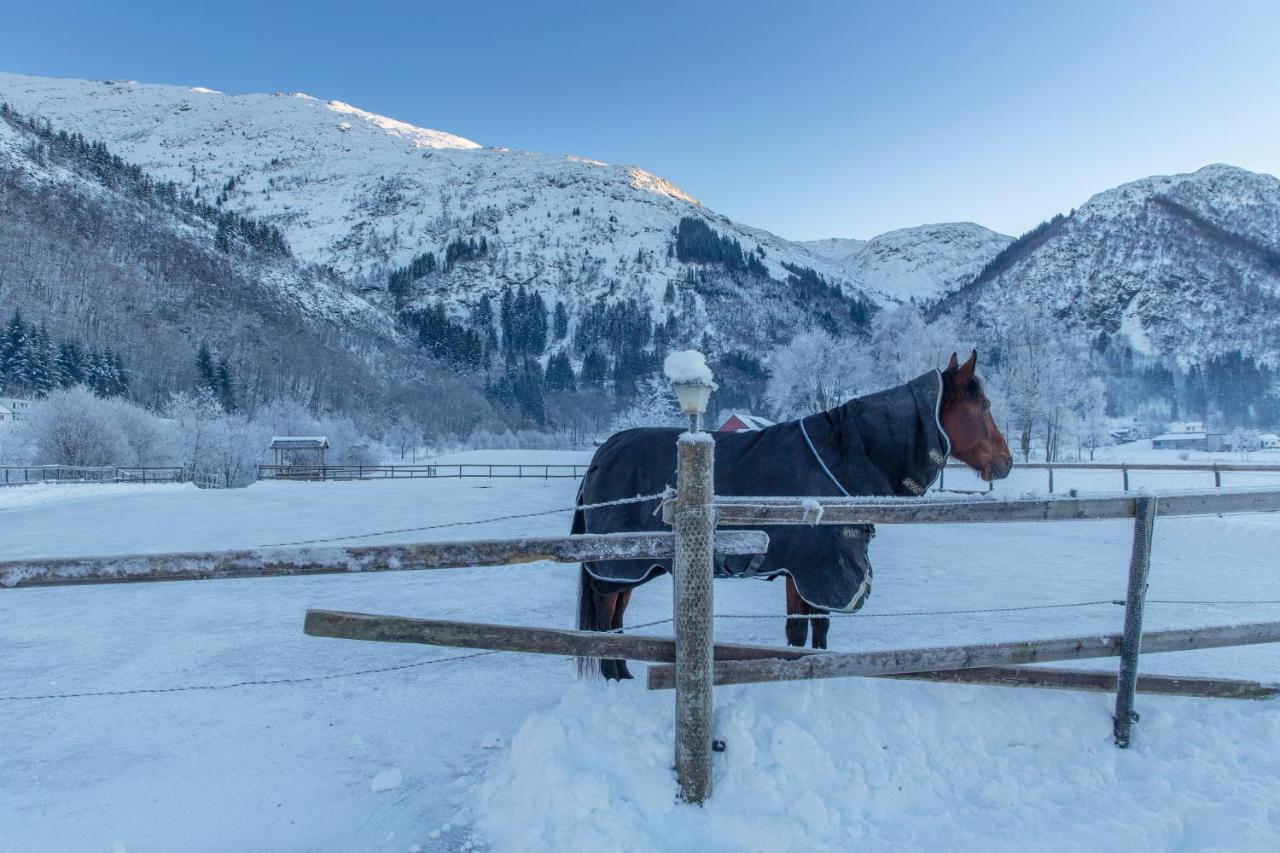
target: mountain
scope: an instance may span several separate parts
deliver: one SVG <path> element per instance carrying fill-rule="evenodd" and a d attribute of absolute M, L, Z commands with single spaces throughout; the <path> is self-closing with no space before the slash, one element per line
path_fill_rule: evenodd
<path fill-rule="evenodd" d="M 684 283 L 689 268 L 668 256 L 674 232 L 682 217 L 698 218 L 760 259 L 764 272 L 780 283 L 789 280 L 789 266 L 811 269 L 852 300 L 865 296 L 838 266 L 768 232 L 739 225 L 705 208 L 678 187 L 635 166 L 615 166 L 576 156 L 549 156 L 481 145 L 448 133 L 416 127 L 341 103 L 295 94 L 229 96 L 201 88 L 39 78 L 0 73 L 0 96 L 21 111 L 97 140 L 159 180 L 170 181 L 224 209 L 260 219 L 282 230 L 298 259 L 330 268 L 371 296 L 386 289 L 387 275 L 428 251 L 443 255 L 451 241 L 486 238 L 486 258 L 417 283 L 412 299 L 444 299 L 457 314 L 486 295 L 498 299 L 504 286 L 536 288 L 548 302 L 564 300 L 573 315 L 599 297 L 632 298 L 651 306 L 657 321 L 668 283 Z M 718 321 L 703 317 L 713 337 L 724 331 Z"/>
<path fill-rule="evenodd" d="M 6 105 L 0 113 L 0 304 L 14 333 L 0 350 L 0 380 L 8 393 L 26 396 L 89 376 L 79 352 L 96 353 L 99 360 L 121 361 L 131 394 L 152 404 L 199 384 L 197 356 L 202 343 L 209 343 L 239 390 L 226 401 L 250 405 L 287 394 L 327 409 L 352 410 L 377 404 L 410 376 L 426 382 L 428 363 L 385 313 L 353 293 L 329 271 L 297 261 L 272 229 L 255 220 L 218 211 L 113 155 L 101 145 L 21 117 Z M 120 393 L 119 382 L 92 383 L 100 389 Z M 26 319 L 13 322 L 9 312 L 20 312 Z"/>
<path fill-rule="evenodd" d="M 928 302 L 948 294 L 968 283 L 998 254 L 1011 242 L 1012 238 L 972 223 L 941 223 L 894 230 L 865 241 L 839 238 L 811 241 L 803 243 L 812 251 L 839 265 L 851 281 L 883 299 L 896 302 Z"/>
<path fill-rule="evenodd" d="M 1210 165 L 1192 173 L 1144 178 L 1098 194 L 1069 215 L 1058 216 L 1014 241 L 972 281 L 949 298 L 942 310 L 967 312 L 970 316 L 999 318 L 1001 305 L 1015 299 L 1039 305 L 1092 338 L 1102 335 L 1124 342 L 1138 355 L 1158 358 L 1185 368 L 1212 360 L 1241 357 L 1273 368 L 1280 365 L 1280 179 L 1225 165 Z"/>

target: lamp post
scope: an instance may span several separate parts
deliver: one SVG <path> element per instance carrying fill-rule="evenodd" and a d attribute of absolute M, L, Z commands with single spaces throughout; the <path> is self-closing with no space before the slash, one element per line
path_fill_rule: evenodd
<path fill-rule="evenodd" d="M 704 362 L 697 375 L 689 376 L 667 369 L 683 412 L 690 417 L 690 430 L 681 434 L 677 442 L 677 494 L 674 520 L 673 601 L 675 637 L 676 710 L 675 715 L 675 761 L 681 797 L 688 803 L 701 803 L 710 795 L 712 780 L 713 599 L 712 594 L 715 512 L 714 507 L 714 441 L 711 434 L 699 431 L 700 416 L 704 413 L 714 384 Z"/>
<path fill-rule="evenodd" d="M 690 431 L 696 433 L 700 431 L 700 416 L 705 413 L 710 394 L 715 387 L 711 382 L 674 382 L 674 389 L 682 410 L 690 419 Z"/>

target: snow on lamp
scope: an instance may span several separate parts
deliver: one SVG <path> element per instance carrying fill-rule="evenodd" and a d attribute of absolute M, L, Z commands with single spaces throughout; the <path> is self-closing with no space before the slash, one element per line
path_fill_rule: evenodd
<path fill-rule="evenodd" d="M 706 410 L 711 392 L 717 387 L 713 380 L 712 373 L 706 362 L 703 354 L 695 349 L 669 353 L 664 362 L 664 373 L 672 383 L 682 411 L 690 417 L 691 432 L 699 432 L 699 418 Z"/>

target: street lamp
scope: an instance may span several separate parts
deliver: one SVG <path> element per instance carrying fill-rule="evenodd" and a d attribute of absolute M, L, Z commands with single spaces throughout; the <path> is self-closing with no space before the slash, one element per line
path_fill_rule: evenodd
<path fill-rule="evenodd" d="M 711 370 L 706 363 L 705 356 L 700 352 L 693 349 L 669 353 L 664 362 L 664 371 L 667 377 L 673 384 L 682 411 L 690 417 L 691 432 L 699 432 L 699 418 L 706 410 L 710 394 L 716 388 Z"/>
<path fill-rule="evenodd" d="M 690 430 L 698 433 L 700 426 L 700 416 L 705 413 L 710 394 L 715 387 L 714 383 L 692 382 L 676 382 L 674 388 L 682 411 L 690 417 Z"/>

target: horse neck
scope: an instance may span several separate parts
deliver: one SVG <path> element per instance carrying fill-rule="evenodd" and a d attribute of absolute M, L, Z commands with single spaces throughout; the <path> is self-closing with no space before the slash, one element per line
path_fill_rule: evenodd
<path fill-rule="evenodd" d="M 869 463 L 880 471 L 897 491 L 904 479 L 927 480 L 919 486 L 925 487 L 933 478 L 932 472 L 916 470 L 920 467 L 919 455 L 924 439 L 916 400 L 910 382 L 854 399 L 826 413 L 833 426 L 835 442 L 842 452 L 854 453 L 859 444 Z"/>

